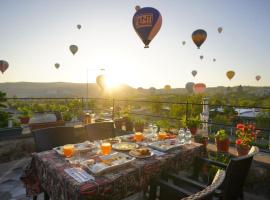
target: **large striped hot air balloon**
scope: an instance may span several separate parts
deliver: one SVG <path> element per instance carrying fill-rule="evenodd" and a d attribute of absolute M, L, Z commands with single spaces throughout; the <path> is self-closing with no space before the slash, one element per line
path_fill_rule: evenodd
<path fill-rule="evenodd" d="M 150 43 L 159 31 L 161 27 L 162 23 L 162 17 L 159 11 L 154 8 L 150 7 L 148 7 L 140 8 L 136 6 L 136 10 L 137 10 L 133 17 L 133 26 L 135 30 L 145 45 L 144 49 L 145 48 L 149 48 L 149 45 Z"/>
<path fill-rule="evenodd" d="M 202 29 L 199 29 L 195 31 L 192 33 L 192 39 L 194 43 L 195 43 L 199 50 L 201 48 L 199 47 L 203 44 L 207 37 L 207 33 L 206 31 Z"/>
<path fill-rule="evenodd" d="M 194 93 L 199 94 L 203 93 L 205 90 L 206 89 L 206 85 L 203 83 L 197 83 L 193 85 L 193 89 Z"/>
<path fill-rule="evenodd" d="M 0 70 L 2 73 L 2 74 L 8 69 L 9 65 L 9 63 L 8 62 L 4 60 L 0 60 Z"/>

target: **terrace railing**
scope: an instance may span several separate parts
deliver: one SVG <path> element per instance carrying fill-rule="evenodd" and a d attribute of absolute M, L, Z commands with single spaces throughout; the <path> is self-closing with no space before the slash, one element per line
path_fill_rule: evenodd
<path fill-rule="evenodd" d="M 76 118 L 81 121 L 82 112 L 92 112 L 97 114 L 97 117 L 114 119 L 124 115 L 132 116 L 135 118 L 142 118 L 149 122 L 171 127 L 179 128 L 184 126 L 183 121 L 189 121 L 191 117 L 198 116 L 202 111 L 203 106 L 209 106 L 209 118 L 208 122 L 200 121 L 201 124 L 208 124 L 209 141 L 214 141 L 214 133 L 220 128 L 225 129 L 230 133 L 232 142 L 235 138 L 235 127 L 238 122 L 245 122 L 254 123 L 260 132 L 258 136 L 256 145 L 260 147 L 263 151 L 269 152 L 270 122 L 270 107 L 250 106 L 234 105 L 210 104 L 187 102 L 156 101 L 144 100 L 132 100 L 122 99 L 100 98 L 7 98 L 7 106 L 16 110 L 21 107 L 27 107 L 34 112 L 59 111 L 62 112 L 63 116 L 66 121 Z M 236 107 L 238 109 L 250 109 L 251 116 L 238 116 L 235 112 Z"/>

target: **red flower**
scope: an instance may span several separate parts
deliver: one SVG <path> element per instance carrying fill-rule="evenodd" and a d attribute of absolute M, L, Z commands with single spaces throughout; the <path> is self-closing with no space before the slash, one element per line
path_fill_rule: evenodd
<path fill-rule="evenodd" d="M 241 139 L 237 139 L 236 142 L 237 145 L 241 145 L 242 141 Z"/>
<path fill-rule="evenodd" d="M 241 124 L 237 124 L 237 129 L 243 129 L 244 127 L 244 125 L 240 123 Z"/>

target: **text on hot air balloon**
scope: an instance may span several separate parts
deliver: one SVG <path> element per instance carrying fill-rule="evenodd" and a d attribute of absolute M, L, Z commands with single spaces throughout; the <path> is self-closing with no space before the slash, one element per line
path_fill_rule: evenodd
<path fill-rule="evenodd" d="M 149 13 L 145 13 L 147 14 L 144 14 L 136 16 L 135 21 L 135 26 L 136 28 L 147 27 L 151 27 L 153 23 L 153 14 Z"/>

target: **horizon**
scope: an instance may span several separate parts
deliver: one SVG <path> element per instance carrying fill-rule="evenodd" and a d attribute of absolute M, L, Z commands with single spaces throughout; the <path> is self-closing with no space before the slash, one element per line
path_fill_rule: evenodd
<path fill-rule="evenodd" d="M 96 77 L 100 74 L 105 74 L 111 87 L 121 84 L 126 84 L 134 88 L 142 87 L 147 88 L 153 87 L 162 88 L 168 84 L 173 88 L 184 88 L 187 82 L 203 82 L 208 87 L 232 87 L 247 85 L 253 87 L 270 87 L 270 81 L 267 77 L 270 72 L 270 66 L 268 55 L 270 51 L 269 39 L 264 35 L 269 32 L 270 6 L 270 1 L 260 1 L 242 0 L 236 2 L 232 0 L 214 2 L 209 0 L 202 2 L 189 1 L 173 2 L 156 1 L 152 2 L 138 1 L 127 2 L 123 1 L 114 2 L 100 1 L 68 1 L 60 0 L 56 2 L 51 0 L 45 1 L 24 0 L 19 2 L 11 1 L 1 1 L 0 25 L 4 28 L 2 32 L 0 54 L 0 60 L 7 60 L 10 66 L 6 72 L 0 76 L 0 82 L 59 82 L 82 83 L 90 82 L 95 83 Z M 159 32 L 150 44 L 150 49 L 144 49 L 143 44 L 132 27 L 132 18 L 135 12 L 135 5 L 154 7 L 159 10 L 163 19 L 162 26 Z M 209 35 L 199 51 L 191 39 L 191 33 L 198 28 L 204 28 Z M 74 57 L 67 48 L 71 44 L 79 45 L 79 50 Z M 237 73 L 230 82 L 225 75 L 227 70 L 233 70 Z M 195 78 L 191 75 L 191 70 L 197 70 L 198 74 Z M 219 34 L 216 30 L 219 26 L 223 27 L 223 32 Z M 260 82 L 255 80 L 256 75 L 262 75 Z M 55 69 L 54 63 L 60 63 L 60 69 Z M 81 30 L 76 29 L 76 24 L 81 24 Z M 205 55 L 203 60 L 198 59 L 200 55 Z M 101 72 L 100 68 L 105 68 L 105 72 Z M 186 41 L 186 45 L 182 45 L 182 41 Z M 216 62 L 211 61 L 215 58 Z"/>
<path fill-rule="evenodd" d="M 25 83 L 42 84 L 64 83 L 67 84 L 87 84 L 86 82 L 32 82 L 24 81 L 21 81 L 17 82 L 0 82 L 0 84 L 8 84 Z M 222 87 L 226 88 L 228 87 L 232 88 L 236 88 L 240 86 L 243 87 L 248 87 L 261 88 L 265 88 L 269 87 L 270 89 L 270 86 L 262 86 L 244 85 L 238 85 L 228 86 L 218 85 L 216 86 L 211 86 L 206 88 L 206 89 Z M 134 89 L 137 89 L 141 87 L 134 87 L 125 83 L 122 83 L 117 86 L 126 86 L 130 87 Z M 173 87 L 170 89 L 187 89 L 184 87 Z M 160 90 L 165 90 L 164 87 L 154 87 L 155 89 Z M 94 84 L 98 86 L 98 84 L 94 82 L 89 82 L 88 84 Z M 147 88 L 143 87 L 140 88 L 147 90 L 151 88 L 152 87 Z"/>

